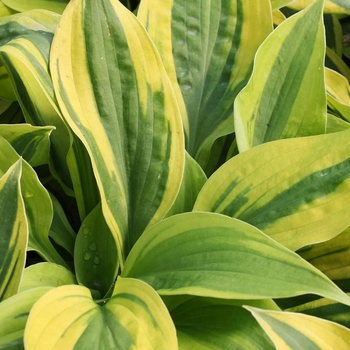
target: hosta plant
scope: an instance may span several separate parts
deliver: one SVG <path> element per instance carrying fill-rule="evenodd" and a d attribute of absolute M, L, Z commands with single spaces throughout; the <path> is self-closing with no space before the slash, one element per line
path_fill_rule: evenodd
<path fill-rule="evenodd" d="M 346 40 L 350 7 L 342 1 L 224 0 L 215 1 L 145 0 L 139 2 L 110 0 L 32 1 L 25 5 L 15 0 L 2 0 L 0 8 L 0 313 L 0 349 L 348 349 L 350 341 L 349 253 L 350 199 L 350 108 Z"/>

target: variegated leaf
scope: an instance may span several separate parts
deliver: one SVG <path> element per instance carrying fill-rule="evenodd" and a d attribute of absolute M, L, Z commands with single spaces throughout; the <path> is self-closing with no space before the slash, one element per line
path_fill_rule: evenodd
<path fill-rule="evenodd" d="M 247 85 L 240 93 L 235 101 L 234 109 L 235 127 L 238 147 L 241 152 L 265 142 L 286 138 L 321 134 L 325 133 L 326 121 L 326 98 L 323 67 L 324 61 L 325 40 L 322 11 L 324 0 L 318 0 L 303 11 L 289 18 L 277 27 L 260 47 L 255 58 L 253 73 Z"/>
<path fill-rule="evenodd" d="M 349 15 L 350 13 L 350 3 L 346 0 L 326 0 L 324 10 L 325 13 L 328 13 L 340 15 Z M 314 0 L 295 0 L 288 4 L 288 7 L 293 9 L 296 10 L 301 10 L 310 5 Z"/>
<path fill-rule="evenodd" d="M 51 70 L 60 106 L 68 123 L 86 146 L 90 155 L 101 195 L 103 213 L 117 244 L 120 258 L 122 263 L 131 248 L 146 227 L 162 219 L 173 203 L 181 184 L 185 159 L 183 134 L 181 120 L 174 92 L 159 56 L 143 27 L 135 17 L 116 0 L 103 0 L 98 2 L 91 0 L 75 0 L 69 4 L 62 18 L 53 43 L 51 62 Z"/>
<path fill-rule="evenodd" d="M 175 329 L 167 309 L 155 291 L 146 284 L 140 281 L 131 279 L 118 279 L 112 298 L 103 306 L 97 305 L 92 299 L 88 289 L 81 286 L 61 286 L 45 294 L 33 307 L 29 316 L 24 336 L 25 348 L 29 350 L 37 350 L 45 348 L 46 350 L 61 349 L 89 349 L 93 350 L 108 349 L 124 350 L 133 349 L 162 349 L 177 350 L 177 342 Z"/>
<path fill-rule="evenodd" d="M 291 249 L 295 250 L 306 245 L 324 241 L 334 237 L 350 225 L 350 218 L 347 214 L 350 203 L 350 162 L 349 158 L 350 138 L 350 129 L 341 132 L 317 136 L 275 141 L 255 147 L 231 159 L 209 178 L 199 194 L 194 207 L 195 211 L 208 211 L 221 213 L 247 222 L 257 227 L 274 239 Z"/>
<path fill-rule="evenodd" d="M 69 1 L 70 0 L 29 0 L 25 1 L 17 0 L 2 0 L 2 4 L 3 3 L 10 8 L 18 12 L 23 12 L 35 9 L 43 9 L 51 11 L 58 13 L 62 13 L 67 5 Z"/>
<path fill-rule="evenodd" d="M 182 114 L 186 137 L 186 149 L 195 160 L 205 169 L 209 158 L 211 148 L 215 140 L 219 137 L 233 132 L 232 106 L 235 98 L 249 78 L 255 53 L 261 43 L 272 30 L 272 18 L 269 0 L 256 1 L 252 0 L 237 0 L 217 1 L 205 3 L 199 0 L 188 2 L 181 0 L 168 0 L 160 2 L 156 0 L 142 0 L 138 14 L 138 17 L 144 25 L 159 51 L 176 93 Z"/>

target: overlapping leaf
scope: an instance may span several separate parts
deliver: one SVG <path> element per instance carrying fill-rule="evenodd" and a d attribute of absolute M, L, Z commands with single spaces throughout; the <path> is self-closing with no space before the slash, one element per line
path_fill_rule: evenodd
<path fill-rule="evenodd" d="M 311 349 L 334 350 L 345 350 L 349 348 L 350 336 L 350 330 L 338 324 L 307 315 L 285 312 L 263 310 L 247 306 L 246 308 L 250 311 L 273 342 L 277 350 Z"/>
<path fill-rule="evenodd" d="M 9 297 L 17 293 L 24 268 L 28 238 L 28 228 L 26 220 L 25 211 L 23 200 L 21 193 L 20 181 L 22 168 L 20 159 L 0 178 L 0 269 L 0 301 Z"/>
<path fill-rule="evenodd" d="M 260 47 L 255 58 L 253 73 L 247 85 L 240 93 L 235 101 L 234 109 L 235 127 L 238 147 L 241 152 L 265 142 L 286 138 L 321 134 L 325 133 L 326 121 L 326 99 L 323 67 L 324 61 L 325 40 L 322 16 L 323 0 L 318 0 L 312 5 L 279 25 Z"/>
<path fill-rule="evenodd" d="M 320 272 L 302 259 L 296 254 L 272 240 L 256 228 L 241 221 L 213 213 L 187 213 L 170 217 L 158 223 L 145 231 L 133 248 L 126 261 L 122 276 L 137 278 L 142 280 L 149 284 L 162 295 L 176 295 L 187 294 L 220 298 L 243 299 L 259 299 L 292 296 L 308 293 L 323 295 L 327 294 L 331 298 L 349 305 L 350 298 L 338 288 Z"/>
<path fill-rule="evenodd" d="M 102 199 L 102 207 L 105 218 L 117 242 L 121 262 L 145 228 L 161 219 L 171 207 L 181 184 L 185 158 L 182 126 L 179 111 L 174 93 L 159 56 L 143 27 L 131 13 L 116 0 L 110 1 L 77 0 L 70 3 L 62 17 L 53 45 L 51 69 L 60 106 L 68 123 L 84 143 L 90 154 Z"/>
<path fill-rule="evenodd" d="M 10 8 L 14 10 L 19 12 L 23 12 L 35 9 L 43 9 L 48 10 L 59 13 L 62 13 L 67 5 L 69 1 L 70 0 L 29 0 L 25 1 L 17 0 L 2 0 L 3 3 Z"/>
<path fill-rule="evenodd" d="M 231 159 L 209 178 L 199 194 L 194 210 L 217 212 L 245 221 L 259 228 L 278 242 L 294 250 L 306 245 L 327 240 L 342 232 L 350 223 L 348 213 L 350 200 L 349 157 L 350 137 L 350 129 L 341 132 L 304 138 L 275 141 L 251 149 Z"/>
<path fill-rule="evenodd" d="M 106 349 L 162 349 L 177 350 L 177 341 L 174 327 L 169 314 L 160 298 L 155 291 L 143 282 L 131 279 L 118 279 L 112 298 L 102 307 L 96 304 L 92 299 L 88 289 L 81 286 L 65 286 L 59 287 L 46 294 L 34 305 L 29 316 L 24 337 L 25 348 L 31 350 L 44 348 L 48 350 L 60 348 L 73 349 L 89 349 L 93 350 Z"/>
<path fill-rule="evenodd" d="M 324 12 L 326 13 L 330 13 L 340 15 L 349 15 L 350 13 L 350 5 L 348 1 L 340 0 L 326 0 L 325 5 Z M 295 10 L 299 10 L 303 9 L 309 5 L 314 1 L 312 0 L 294 0 L 287 6 Z"/>
<path fill-rule="evenodd" d="M 261 43 L 272 30 L 272 19 L 269 0 L 251 1 L 233 0 L 204 3 L 198 0 L 188 2 L 181 0 L 170 0 L 164 1 L 149 0 L 141 2 L 138 16 L 147 29 L 159 51 L 175 90 L 182 112 L 186 137 L 186 149 L 204 169 L 207 164 L 211 148 L 216 138 L 233 132 L 232 107 L 234 99 L 249 78 L 255 53 Z"/>

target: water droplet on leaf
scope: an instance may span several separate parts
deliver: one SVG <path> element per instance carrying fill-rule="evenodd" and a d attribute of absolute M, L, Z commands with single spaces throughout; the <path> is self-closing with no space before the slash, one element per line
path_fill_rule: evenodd
<path fill-rule="evenodd" d="M 92 256 L 93 255 L 89 252 L 87 252 L 83 255 L 83 259 L 86 261 L 90 260 Z"/>

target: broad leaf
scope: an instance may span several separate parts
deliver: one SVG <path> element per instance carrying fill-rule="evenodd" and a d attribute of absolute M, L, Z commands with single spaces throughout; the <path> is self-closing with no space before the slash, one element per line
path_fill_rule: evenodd
<path fill-rule="evenodd" d="M 177 349 L 177 341 L 174 327 L 169 314 L 159 296 L 145 283 L 131 279 L 118 279 L 112 298 L 102 307 L 96 304 L 92 299 L 88 289 L 81 286 L 65 286 L 59 287 L 47 293 L 34 305 L 29 316 L 24 337 L 25 348 L 29 350 L 46 348 L 46 350 L 57 349 L 88 349 L 92 350 L 109 349 L 123 350 L 134 349 Z"/>
<path fill-rule="evenodd" d="M 326 132 L 327 134 L 335 132 L 343 131 L 350 128 L 350 123 L 343 120 L 336 116 L 329 113 L 327 113 L 327 123 Z"/>
<path fill-rule="evenodd" d="M 244 299 L 255 299 L 274 298 L 312 293 L 332 298 L 350 305 L 350 299 L 320 272 L 302 259 L 298 255 L 272 240 L 256 228 L 241 221 L 213 213 L 187 213 L 170 217 L 149 228 L 140 238 L 131 251 L 126 261 L 122 276 L 141 279 L 152 286 L 160 295 L 173 295 L 186 294 L 219 298 Z"/>
<path fill-rule="evenodd" d="M 291 249 L 296 250 L 303 246 L 327 240 L 342 232 L 350 223 L 350 218 L 347 214 L 350 202 L 350 169 L 349 149 L 350 145 L 350 129 L 341 132 L 317 136 L 276 141 L 261 145 L 239 155 L 230 160 L 211 176 L 203 187 L 193 210 L 217 212 L 245 221 L 257 227 L 277 241 Z"/>
<path fill-rule="evenodd" d="M 223 1 L 219 0 L 205 3 L 199 0 L 188 1 L 178 0 L 159 1 L 155 0 L 142 0 L 138 14 L 138 17 L 144 25 L 158 49 L 175 90 L 181 108 L 186 136 L 186 149 L 195 160 L 205 169 L 209 158 L 210 150 L 215 140 L 219 137 L 233 132 L 232 108 L 233 102 L 238 93 L 246 83 L 251 72 L 254 55 L 259 46 L 272 30 L 272 19 L 269 0 L 229 0 Z"/>
<path fill-rule="evenodd" d="M 89 288 L 100 292 L 101 297 L 105 296 L 113 284 L 117 276 L 119 266 L 118 261 L 118 255 L 115 242 L 102 214 L 100 203 L 95 209 L 91 211 L 82 224 L 77 236 L 74 252 L 74 264 L 78 282 Z"/>
<path fill-rule="evenodd" d="M 239 151 L 242 152 L 257 145 L 270 141 L 279 139 L 321 134 L 325 133 L 326 121 L 326 99 L 323 67 L 324 61 L 325 40 L 322 16 L 323 0 L 319 0 L 305 10 L 291 17 L 278 26 L 260 47 L 255 58 L 253 73 L 247 85 L 240 93 L 235 101 L 234 109 L 235 129 Z"/>
<path fill-rule="evenodd" d="M 311 349 L 334 350 L 345 350 L 349 348 L 350 338 L 350 330 L 338 324 L 307 315 L 288 312 L 271 311 L 259 309 L 247 306 L 246 308 L 250 311 L 273 342 L 277 350 Z"/>
<path fill-rule="evenodd" d="M 350 88 L 349 81 L 343 76 L 337 72 L 326 68 L 325 72 L 326 76 L 326 80 L 327 102 L 329 107 L 334 113 L 338 115 L 345 120 L 350 121 Z"/>
<path fill-rule="evenodd" d="M 281 8 L 285 6 L 289 3 L 290 3 L 295 0 L 270 0 L 271 4 L 272 10 L 275 10 Z"/>
<path fill-rule="evenodd" d="M 206 350 L 210 349 L 215 350 L 229 349 L 244 350 L 248 349 L 253 350 L 263 350 L 274 349 L 273 345 L 261 328 L 249 312 L 241 307 L 230 304 L 230 301 L 222 301 L 216 304 L 214 300 L 200 298 L 195 298 L 183 303 L 170 312 L 176 328 L 179 345 L 179 349 L 188 350 Z"/>
<path fill-rule="evenodd" d="M 34 127 L 28 124 L 0 124 L 0 135 L 8 141 L 16 151 L 20 155 L 33 167 L 45 164 L 47 164 L 49 160 L 50 140 L 49 138 L 51 133 L 54 128 L 49 126 L 43 127 Z"/>
<path fill-rule="evenodd" d="M 118 246 L 119 254 L 122 263 L 131 248 L 146 227 L 162 219 L 172 205 L 181 184 L 185 158 L 181 120 L 174 92 L 159 56 L 143 27 L 133 15 L 117 1 L 74 0 L 69 4 L 62 18 L 53 43 L 51 71 L 60 106 L 67 121 L 88 149 L 101 195 L 103 213 Z"/>
<path fill-rule="evenodd" d="M 17 293 L 25 264 L 26 250 L 28 238 L 28 231 L 23 200 L 21 193 L 20 180 L 22 168 L 20 159 L 0 178 L 0 269 L 0 301 L 9 297 Z"/>
<path fill-rule="evenodd" d="M 349 15 L 350 13 L 350 4 L 348 1 L 340 0 L 327 0 L 325 3 L 324 12 L 327 13 L 335 14 L 340 15 Z M 300 10 L 311 4 L 314 0 L 295 0 L 289 4 L 288 3 L 288 7 L 293 9 L 296 10 Z"/>
<path fill-rule="evenodd" d="M 22 166 L 21 191 L 24 202 L 29 231 L 29 236 L 28 249 L 38 251 L 46 260 L 67 266 L 65 262 L 60 256 L 54 248 L 48 237 L 49 230 L 51 223 L 53 214 L 52 209 L 52 204 L 49 196 L 46 190 L 40 182 L 34 170 L 23 160 Z M 0 137 L 0 176 L 4 174 L 12 165 L 20 159 L 18 155 L 11 146 L 4 138 Z"/>
<path fill-rule="evenodd" d="M 326 50 L 325 66 L 333 70 L 338 72 L 344 76 L 350 81 L 350 69 L 340 56 L 336 54 L 333 50 L 327 47 Z"/>
<path fill-rule="evenodd" d="M 23 338 L 24 331 L 29 313 L 32 307 L 40 297 L 52 289 L 51 287 L 40 287 L 17 294 L 5 300 L 0 303 L 0 349 L 5 350 L 20 350 L 24 349 Z"/>
<path fill-rule="evenodd" d="M 70 0 L 28 0 L 24 1 L 20 0 L 1 0 L 5 5 L 14 10 L 19 12 L 23 12 L 35 9 L 43 9 L 52 11 L 58 13 L 62 13 L 67 5 L 69 1 Z"/>
<path fill-rule="evenodd" d="M 343 40 L 343 33 L 341 25 L 339 20 L 337 16 L 333 14 L 325 14 L 324 17 L 324 22 L 326 34 L 326 41 L 327 47 L 328 47 L 341 57 L 342 56 L 343 46 L 342 42 Z"/>
<path fill-rule="evenodd" d="M 52 263 L 43 262 L 32 265 L 28 267 L 24 270 L 19 290 L 19 292 L 23 292 L 27 290 L 36 288 L 41 287 L 57 287 L 63 285 L 76 284 L 77 282 L 75 277 L 71 271 L 63 267 L 63 266 Z"/>

